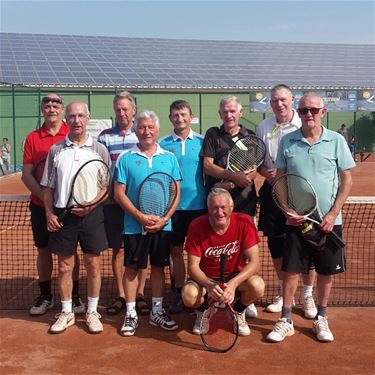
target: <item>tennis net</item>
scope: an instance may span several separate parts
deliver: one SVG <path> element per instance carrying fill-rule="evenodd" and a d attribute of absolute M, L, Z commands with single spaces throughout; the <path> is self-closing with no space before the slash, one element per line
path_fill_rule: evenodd
<path fill-rule="evenodd" d="M 28 196 L 0 196 L 1 215 L 0 220 L 1 243 L 0 260 L 0 309 L 28 309 L 39 292 L 36 268 L 36 259 L 37 251 L 33 243 L 28 205 L 29 201 Z M 344 226 L 344 238 L 346 242 L 347 272 L 335 276 L 330 302 L 331 305 L 371 306 L 375 305 L 375 236 L 374 231 L 375 209 L 375 197 L 350 197 L 343 208 Z M 260 275 L 264 278 L 266 285 L 266 294 L 259 303 L 263 305 L 270 303 L 272 299 L 278 292 L 278 282 L 267 247 L 267 242 L 260 232 L 261 241 L 260 246 L 261 268 Z M 101 260 L 102 284 L 100 299 L 100 304 L 107 306 L 116 295 L 116 286 L 112 275 L 111 260 L 112 250 L 107 250 L 102 253 Z M 81 261 L 80 280 L 80 286 L 82 297 L 86 292 L 86 275 Z M 58 300 L 56 258 L 54 255 L 53 292 L 56 300 Z M 166 272 L 166 302 L 170 302 L 171 284 L 169 272 Z M 145 291 L 146 297 L 151 297 L 150 285 L 148 279 Z M 296 293 L 296 302 L 300 303 L 299 297 Z"/>

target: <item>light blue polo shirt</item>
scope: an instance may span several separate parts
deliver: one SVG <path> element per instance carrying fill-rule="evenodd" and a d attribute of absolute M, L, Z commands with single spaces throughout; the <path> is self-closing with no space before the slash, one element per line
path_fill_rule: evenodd
<path fill-rule="evenodd" d="M 285 135 L 281 141 L 275 165 L 276 169 L 282 169 L 289 173 L 300 175 L 310 181 L 317 194 L 319 207 L 323 217 L 329 212 L 335 201 L 337 194 L 339 183 L 339 172 L 355 167 L 355 163 L 345 140 L 339 133 L 330 130 L 323 127 L 323 131 L 319 140 L 311 146 L 305 138 L 300 129 Z M 335 222 L 335 225 L 342 225 L 341 211 Z"/>
<path fill-rule="evenodd" d="M 149 158 L 135 145 L 128 151 L 121 154 L 118 159 L 116 164 L 117 170 L 117 181 L 122 184 L 126 184 L 126 194 L 135 207 L 139 208 L 138 205 L 138 195 L 141 184 L 146 177 L 155 172 L 164 172 L 169 174 L 177 181 L 181 180 L 181 175 L 177 159 L 176 158 L 173 153 L 163 150 L 157 143 L 157 151 Z M 130 215 L 125 212 L 124 219 L 124 234 L 133 234 L 142 233 L 141 224 Z M 169 220 L 168 224 L 162 229 L 165 231 L 172 231 L 171 221 Z"/>
<path fill-rule="evenodd" d="M 181 190 L 181 198 L 177 210 L 201 210 L 206 208 L 206 199 L 207 195 L 203 179 L 203 162 L 199 154 L 203 143 L 204 137 L 190 129 L 189 134 L 185 140 L 182 139 L 174 132 L 166 136 L 159 141 L 159 143 L 162 148 L 171 152 L 176 156 L 182 173 Z"/>

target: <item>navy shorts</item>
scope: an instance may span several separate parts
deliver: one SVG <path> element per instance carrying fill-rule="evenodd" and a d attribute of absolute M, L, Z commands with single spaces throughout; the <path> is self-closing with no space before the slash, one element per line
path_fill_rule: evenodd
<path fill-rule="evenodd" d="M 335 245 L 327 235 L 326 246 L 321 250 L 313 250 L 303 238 L 299 227 L 288 225 L 286 227 L 286 237 L 283 260 L 282 267 L 282 271 L 307 274 L 311 268 L 312 262 L 315 266 L 315 269 L 318 274 L 325 275 L 332 275 L 345 272 L 346 268 L 345 255 L 344 249 Z M 342 229 L 341 225 L 336 225 L 333 230 L 340 236 L 342 236 Z"/>
<path fill-rule="evenodd" d="M 64 219 L 63 227 L 55 232 L 51 232 L 48 243 L 48 250 L 60 256 L 70 256 L 75 254 L 79 242 L 83 253 L 96 255 L 107 248 L 108 248 L 108 243 L 105 230 L 104 221 L 104 217 L 102 205 L 101 205 L 82 218 L 72 214 L 67 214 Z M 54 209 L 57 215 L 62 212 L 62 209 Z"/>
<path fill-rule="evenodd" d="M 207 213 L 206 208 L 201 210 L 178 210 L 173 214 L 172 219 L 172 226 L 173 230 L 171 236 L 171 243 L 175 246 L 184 245 L 186 235 L 187 235 L 188 228 L 190 224 L 194 219 Z"/>
<path fill-rule="evenodd" d="M 31 221 L 34 243 L 37 248 L 47 248 L 50 233 L 47 229 L 46 216 L 44 207 L 39 206 L 32 202 L 30 202 L 29 207 L 31 214 Z"/>
<path fill-rule="evenodd" d="M 161 231 L 152 234 L 148 232 L 146 235 L 138 234 L 130 234 L 124 235 L 124 243 L 126 250 L 124 260 L 124 266 L 137 269 L 143 269 L 147 268 L 148 262 L 148 257 L 150 257 L 150 264 L 159 267 L 164 267 L 169 265 L 170 250 L 171 242 L 171 231 Z M 137 259 L 134 258 L 135 253 L 139 254 Z"/>
<path fill-rule="evenodd" d="M 108 246 L 113 249 L 118 249 L 123 247 L 123 237 L 124 217 L 124 213 L 121 207 L 117 204 L 113 203 L 103 204 L 105 223 L 105 227 L 107 235 L 108 242 Z"/>

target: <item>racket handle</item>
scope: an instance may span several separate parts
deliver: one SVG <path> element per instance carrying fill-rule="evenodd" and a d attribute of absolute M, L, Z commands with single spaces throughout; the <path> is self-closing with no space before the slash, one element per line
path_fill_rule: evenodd
<path fill-rule="evenodd" d="M 226 267 L 227 254 L 221 254 L 220 257 L 220 281 L 219 279 L 220 285 L 223 285 L 225 281 L 225 265 Z"/>
<path fill-rule="evenodd" d="M 68 212 L 68 210 L 66 207 L 58 216 L 57 220 L 61 225 L 65 217 Z"/>
<path fill-rule="evenodd" d="M 332 232 L 328 233 L 328 236 L 337 246 L 342 248 L 346 246 L 346 244 L 341 237 L 337 235 L 334 231 L 330 231 Z"/>

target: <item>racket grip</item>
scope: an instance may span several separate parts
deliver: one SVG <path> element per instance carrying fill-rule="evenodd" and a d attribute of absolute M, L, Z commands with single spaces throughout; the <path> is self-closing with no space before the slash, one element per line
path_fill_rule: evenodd
<path fill-rule="evenodd" d="M 221 254 L 220 257 L 220 279 L 219 281 L 220 285 L 224 284 L 225 280 L 225 269 L 227 257 L 227 254 Z"/>
<path fill-rule="evenodd" d="M 332 232 L 328 233 L 328 236 L 337 246 L 342 248 L 346 246 L 346 244 L 341 237 L 337 235 L 334 231 L 330 231 Z"/>
<path fill-rule="evenodd" d="M 65 209 L 58 215 L 57 220 L 61 225 L 65 217 L 68 212 L 68 209 Z"/>

